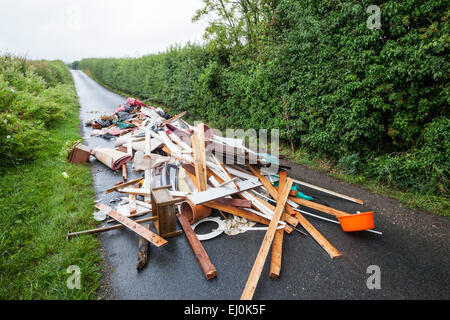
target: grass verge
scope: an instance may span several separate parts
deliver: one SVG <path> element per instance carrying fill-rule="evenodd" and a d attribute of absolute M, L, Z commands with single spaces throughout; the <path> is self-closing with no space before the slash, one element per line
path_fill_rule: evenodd
<path fill-rule="evenodd" d="M 98 251 L 99 242 L 94 236 L 85 236 L 66 241 L 66 232 L 95 227 L 96 223 L 92 218 L 95 193 L 92 187 L 93 181 L 88 165 L 75 165 L 61 159 L 60 152 L 67 141 L 81 140 L 79 129 L 78 102 L 73 83 L 63 87 L 72 98 L 72 104 L 64 106 L 66 119 L 57 121 L 50 131 L 50 139 L 33 162 L 21 165 L 13 165 L 4 169 L 0 178 L 0 209 L 2 218 L 0 224 L 0 247 L 2 248 L 0 258 L 0 299 L 97 299 L 96 291 L 100 284 L 101 272 L 101 258 Z M 80 267 L 80 289 L 69 289 L 66 283 L 71 274 L 67 273 L 68 267 L 73 265 Z M 68 177 L 63 176 L 64 171 Z"/>

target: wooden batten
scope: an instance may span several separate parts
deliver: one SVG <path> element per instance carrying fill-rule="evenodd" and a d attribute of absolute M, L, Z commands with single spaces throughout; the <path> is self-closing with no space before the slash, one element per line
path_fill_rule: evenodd
<path fill-rule="evenodd" d="M 277 278 L 280 276 L 282 261 L 282 250 L 284 234 L 284 230 L 276 230 L 274 237 L 273 244 L 272 242 L 271 259 L 270 270 L 269 274 L 271 278 Z M 281 171 L 280 173 L 279 190 L 282 190 L 285 185 L 287 181 L 287 175 L 285 171 Z M 279 221 L 284 221 L 283 214 Z"/>
<path fill-rule="evenodd" d="M 120 214 L 116 211 L 109 207 L 101 203 L 95 205 L 98 209 L 102 211 L 106 211 L 109 216 L 129 229 L 136 233 L 150 242 L 155 246 L 160 247 L 167 244 L 167 240 L 166 240 L 134 221 Z"/>

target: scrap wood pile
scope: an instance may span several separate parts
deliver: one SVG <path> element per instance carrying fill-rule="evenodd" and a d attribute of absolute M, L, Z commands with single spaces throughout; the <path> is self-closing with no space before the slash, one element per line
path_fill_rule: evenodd
<path fill-rule="evenodd" d="M 208 281 L 217 276 L 217 272 L 201 243 L 224 233 L 231 235 L 252 230 L 266 230 L 265 236 L 245 287 L 241 299 L 252 299 L 266 259 L 271 248 L 270 277 L 275 278 L 280 276 L 282 251 L 284 236 L 296 232 L 305 236 L 309 235 L 334 259 L 342 254 L 306 219 L 306 215 L 340 224 L 343 231 L 364 231 L 374 232 L 373 212 L 350 214 L 317 202 L 311 197 L 302 193 L 299 189 L 305 187 L 361 204 L 360 200 L 288 177 L 286 167 L 279 166 L 277 158 L 264 153 L 258 153 L 246 147 L 242 139 L 225 138 L 215 134 L 211 128 L 201 123 L 194 127 L 183 119 L 185 112 L 172 117 L 161 109 L 148 106 L 138 100 L 129 98 L 125 105 L 120 105 L 114 115 L 90 122 L 94 135 L 116 136 L 115 148 L 89 148 L 80 144 L 74 146 L 70 158 L 85 163 L 90 154 L 113 170 L 122 170 L 124 181 L 108 189 L 106 193 L 117 192 L 125 196 L 126 205 L 119 205 L 114 209 L 102 203 L 97 203 L 96 208 L 101 210 L 94 215 L 100 220 L 110 218 L 109 222 L 120 222 L 116 225 L 68 234 L 68 238 L 83 234 L 95 233 L 127 227 L 140 236 L 137 269 L 141 269 L 146 263 L 149 243 L 157 247 L 165 245 L 170 237 L 177 236 L 184 233 Z M 203 221 L 216 221 L 220 227 L 205 235 L 197 235 L 193 229 Z M 127 182 L 127 162 L 132 163 L 134 172 L 143 172 L 143 177 Z M 331 215 L 338 219 L 329 219 L 304 211 L 305 207 Z M 274 164 L 280 168 L 279 172 L 268 172 L 267 168 Z M 226 219 L 209 217 L 214 209 Z M 156 233 L 152 232 L 144 222 L 154 222 Z M 135 219 L 150 213 L 151 217 Z M 177 231 L 176 219 L 182 229 Z M 254 227 L 258 223 L 266 227 Z"/>

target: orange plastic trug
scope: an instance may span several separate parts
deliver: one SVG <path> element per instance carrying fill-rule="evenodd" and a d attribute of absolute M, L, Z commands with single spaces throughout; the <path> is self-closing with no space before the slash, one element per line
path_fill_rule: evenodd
<path fill-rule="evenodd" d="M 341 225 L 342 230 L 346 232 L 362 231 L 363 230 L 373 229 L 374 227 L 373 211 L 369 211 L 371 212 L 366 212 L 352 215 L 344 216 L 339 217 L 338 219 Z"/>

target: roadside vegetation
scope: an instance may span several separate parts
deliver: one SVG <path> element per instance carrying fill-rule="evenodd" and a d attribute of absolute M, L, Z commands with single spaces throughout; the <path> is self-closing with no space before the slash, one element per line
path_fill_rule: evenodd
<path fill-rule="evenodd" d="M 30 61 L 23 58 L 6 55 L 0 57 L 0 168 L 2 173 L 0 179 L 0 299 L 95 299 L 101 276 L 101 260 L 97 249 L 100 242 L 93 237 L 89 236 L 66 241 L 67 232 L 96 226 L 92 217 L 94 198 L 91 175 L 88 165 L 72 165 L 65 160 L 71 143 L 80 139 L 78 110 L 79 106 L 72 78 L 69 71 L 62 61 Z M 68 277 L 67 268 L 72 265 L 79 266 L 81 274 L 81 289 L 69 289 L 66 284 Z"/>
<path fill-rule="evenodd" d="M 193 20 L 214 16 L 205 32 L 205 45 L 188 44 L 183 47 L 175 46 L 162 53 L 136 58 L 83 59 L 76 66 L 88 71 L 101 82 L 116 90 L 163 103 L 174 112 L 188 110 L 192 116 L 213 123 L 219 123 L 221 128 L 279 128 L 292 159 L 305 163 L 298 154 L 309 154 L 332 164 L 329 169 L 348 181 L 372 181 L 365 185 L 373 190 L 392 190 L 383 194 L 402 194 L 396 198 L 412 206 L 448 216 L 448 199 L 450 172 L 449 63 L 449 14 L 447 1 L 343 1 L 244 0 L 240 1 L 205 0 L 203 8 L 197 11 Z M 377 4 L 381 11 L 381 28 L 367 28 L 370 13 L 365 12 L 371 4 Z"/>

